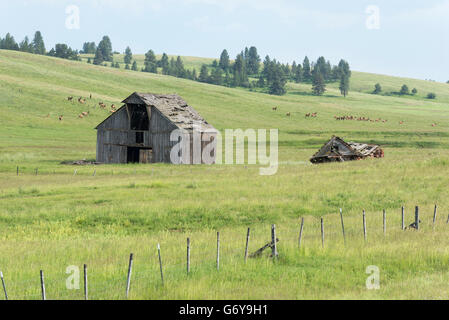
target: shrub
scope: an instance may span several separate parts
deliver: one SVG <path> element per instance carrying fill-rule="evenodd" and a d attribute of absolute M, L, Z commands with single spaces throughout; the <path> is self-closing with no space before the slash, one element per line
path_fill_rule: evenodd
<path fill-rule="evenodd" d="M 427 98 L 428 99 L 436 99 L 436 94 L 434 93 L 428 93 Z"/>

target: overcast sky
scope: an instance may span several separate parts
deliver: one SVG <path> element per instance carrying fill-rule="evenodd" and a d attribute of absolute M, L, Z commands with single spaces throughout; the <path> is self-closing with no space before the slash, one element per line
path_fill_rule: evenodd
<path fill-rule="evenodd" d="M 322 55 L 336 65 L 341 57 L 346 59 L 354 70 L 441 81 L 449 81 L 449 0 L 410 0 L 380 1 L 348 0 L 334 1 L 252 0 L 47 0 L 0 0 L 0 32 L 2 37 L 9 31 L 19 43 L 27 34 L 31 39 L 36 29 L 42 32 L 48 50 L 56 43 L 64 42 L 76 49 L 81 49 L 83 42 L 90 41 L 98 42 L 103 35 L 110 35 L 114 50 L 122 52 L 129 45 L 134 53 L 144 53 L 152 48 L 156 53 L 176 54 L 190 56 L 217 57 L 225 47 L 233 57 L 246 46 L 256 45 L 262 58 L 267 54 L 283 62 L 302 61 L 306 54 L 313 60 Z"/>

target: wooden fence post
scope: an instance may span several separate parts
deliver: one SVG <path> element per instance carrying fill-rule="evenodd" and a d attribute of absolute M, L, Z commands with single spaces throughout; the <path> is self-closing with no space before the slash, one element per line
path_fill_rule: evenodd
<path fill-rule="evenodd" d="M 301 225 L 300 230 L 298 243 L 299 247 L 300 250 L 301 246 L 301 245 L 303 233 L 304 219 L 302 216 L 301 221 Z"/>
<path fill-rule="evenodd" d="M 19 166 L 17 166 L 16 171 L 16 175 L 19 176 Z"/>
<path fill-rule="evenodd" d="M 40 270 L 40 278 L 41 286 L 42 300 L 46 300 L 46 295 L 44 279 L 44 275 L 43 270 Z"/>
<path fill-rule="evenodd" d="M 363 210 L 363 226 L 364 238 L 365 242 L 367 241 L 367 237 L 366 222 L 366 217 L 365 210 Z"/>
<path fill-rule="evenodd" d="M 94 169 L 93 176 L 96 176 L 96 169 Z"/>
<path fill-rule="evenodd" d="M 419 230 L 419 208 L 417 205 L 415 208 L 415 222 L 416 230 Z"/>
<path fill-rule="evenodd" d="M 324 248 L 324 224 L 323 217 L 321 217 L 321 233 L 322 247 Z"/>
<path fill-rule="evenodd" d="M 386 211 L 387 210 L 383 209 L 383 232 L 385 237 L 386 235 L 387 228 L 386 223 Z"/>
<path fill-rule="evenodd" d="M 401 229 L 404 230 L 405 230 L 405 226 L 404 215 L 404 206 L 402 206 L 401 209 Z"/>
<path fill-rule="evenodd" d="M 36 168 L 35 170 L 35 174 L 37 177 L 38 173 L 38 168 Z"/>
<path fill-rule="evenodd" d="M 248 254 L 249 243 L 250 233 L 250 228 L 248 228 L 247 231 L 246 241 L 245 252 L 245 263 L 247 262 Z"/>
<path fill-rule="evenodd" d="M 5 297 L 5 300 L 8 300 L 8 297 L 5 284 L 3 274 L 1 270 L 0 272 L 0 276 L 2 283 L 3 288 Z"/>
<path fill-rule="evenodd" d="M 217 270 L 219 270 L 220 254 L 220 232 L 217 232 L 217 255 L 216 260 Z"/>
<path fill-rule="evenodd" d="M 434 229 L 435 225 L 437 214 L 437 207 L 436 203 L 434 209 L 433 223 L 433 227 Z"/>
<path fill-rule="evenodd" d="M 162 285 L 164 285 L 163 272 L 162 265 L 161 252 L 160 248 L 160 244 L 158 243 L 157 245 L 159 261 L 160 269 L 161 279 Z"/>
<path fill-rule="evenodd" d="M 342 212 L 342 208 L 340 208 L 340 215 L 341 219 L 342 231 L 344 240 L 344 244 L 346 245 L 345 230 L 344 225 L 344 221 Z"/>
<path fill-rule="evenodd" d="M 190 272 L 190 238 L 187 238 L 187 276 Z"/>
<path fill-rule="evenodd" d="M 127 299 L 129 295 L 130 285 L 131 277 L 132 273 L 133 257 L 133 253 L 130 254 L 129 263 L 128 273 L 127 280 L 126 293 L 126 297 Z"/>
<path fill-rule="evenodd" d="M 73 176 L 76 176 L 77 172 L 77 168 L 76 170 L 75 168 Z"/>
<path fill-rule="evenodd" d="M 83 268 L 84 270 L 84 294 L 85 300 L 88 300 L 88 285 L 87 270 L 87 266 L 85 263 Z"/>
<path fill-rule="evenodd" d="M 273 224 L 271 228 L 272 244 L 272 254 L 273 258 L 277 258 L 278 257 L 277 246 L 276 227 L 275 224 Z"/>

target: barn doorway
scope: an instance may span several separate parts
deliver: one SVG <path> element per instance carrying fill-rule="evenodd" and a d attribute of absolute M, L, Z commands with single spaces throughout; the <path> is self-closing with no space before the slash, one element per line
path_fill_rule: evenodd
<path fill-rule="evenodd" d="M 127 163 L 152 163 L 153 161 L 153 150 L 150 148 L 131 147 L 127 147 Z"/>

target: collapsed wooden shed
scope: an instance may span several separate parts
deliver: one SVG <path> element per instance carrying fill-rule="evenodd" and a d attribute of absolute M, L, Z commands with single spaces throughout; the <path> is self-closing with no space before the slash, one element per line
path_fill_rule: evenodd
<path fill-rule="evenodd" d="M 354 160 L 359 160 L 364 159 L 368 157 L 380 158 L 384 157 L 384 153 L 380 146 L 376 145 L 362 143 L 350 142 L 346 142 L 342 139 L 334 135 L 329 141 L 325 143 L 321 149 L 316 153 L 314 154 L 310 160 L 313 163 L 336 162 L 340 162 Z"/>
<path fill-rule="evenodd" d="M 216 130 L 178 95 L 160 95 L 148 93 L 139 93 L 135 92 L 123 101 L 124 105 L 97 126 L 97 149 L 96 156 L 97 162 L 104 163 L 152 163 L 163 162 L 168 163 L 172 162 L 170 155 L 172 148 L 179 142 L 170 140 L 171 133 L 176 129 L 180 129 L 191 135 L 195 130 L 201 134 L 201 150 L 207 142 L 213 140 Z M 193 152 L 190 152 L 190 163 L 192 163 Z M 190 139 L 190 148 L 192 148 L 192 139 Z"/>

